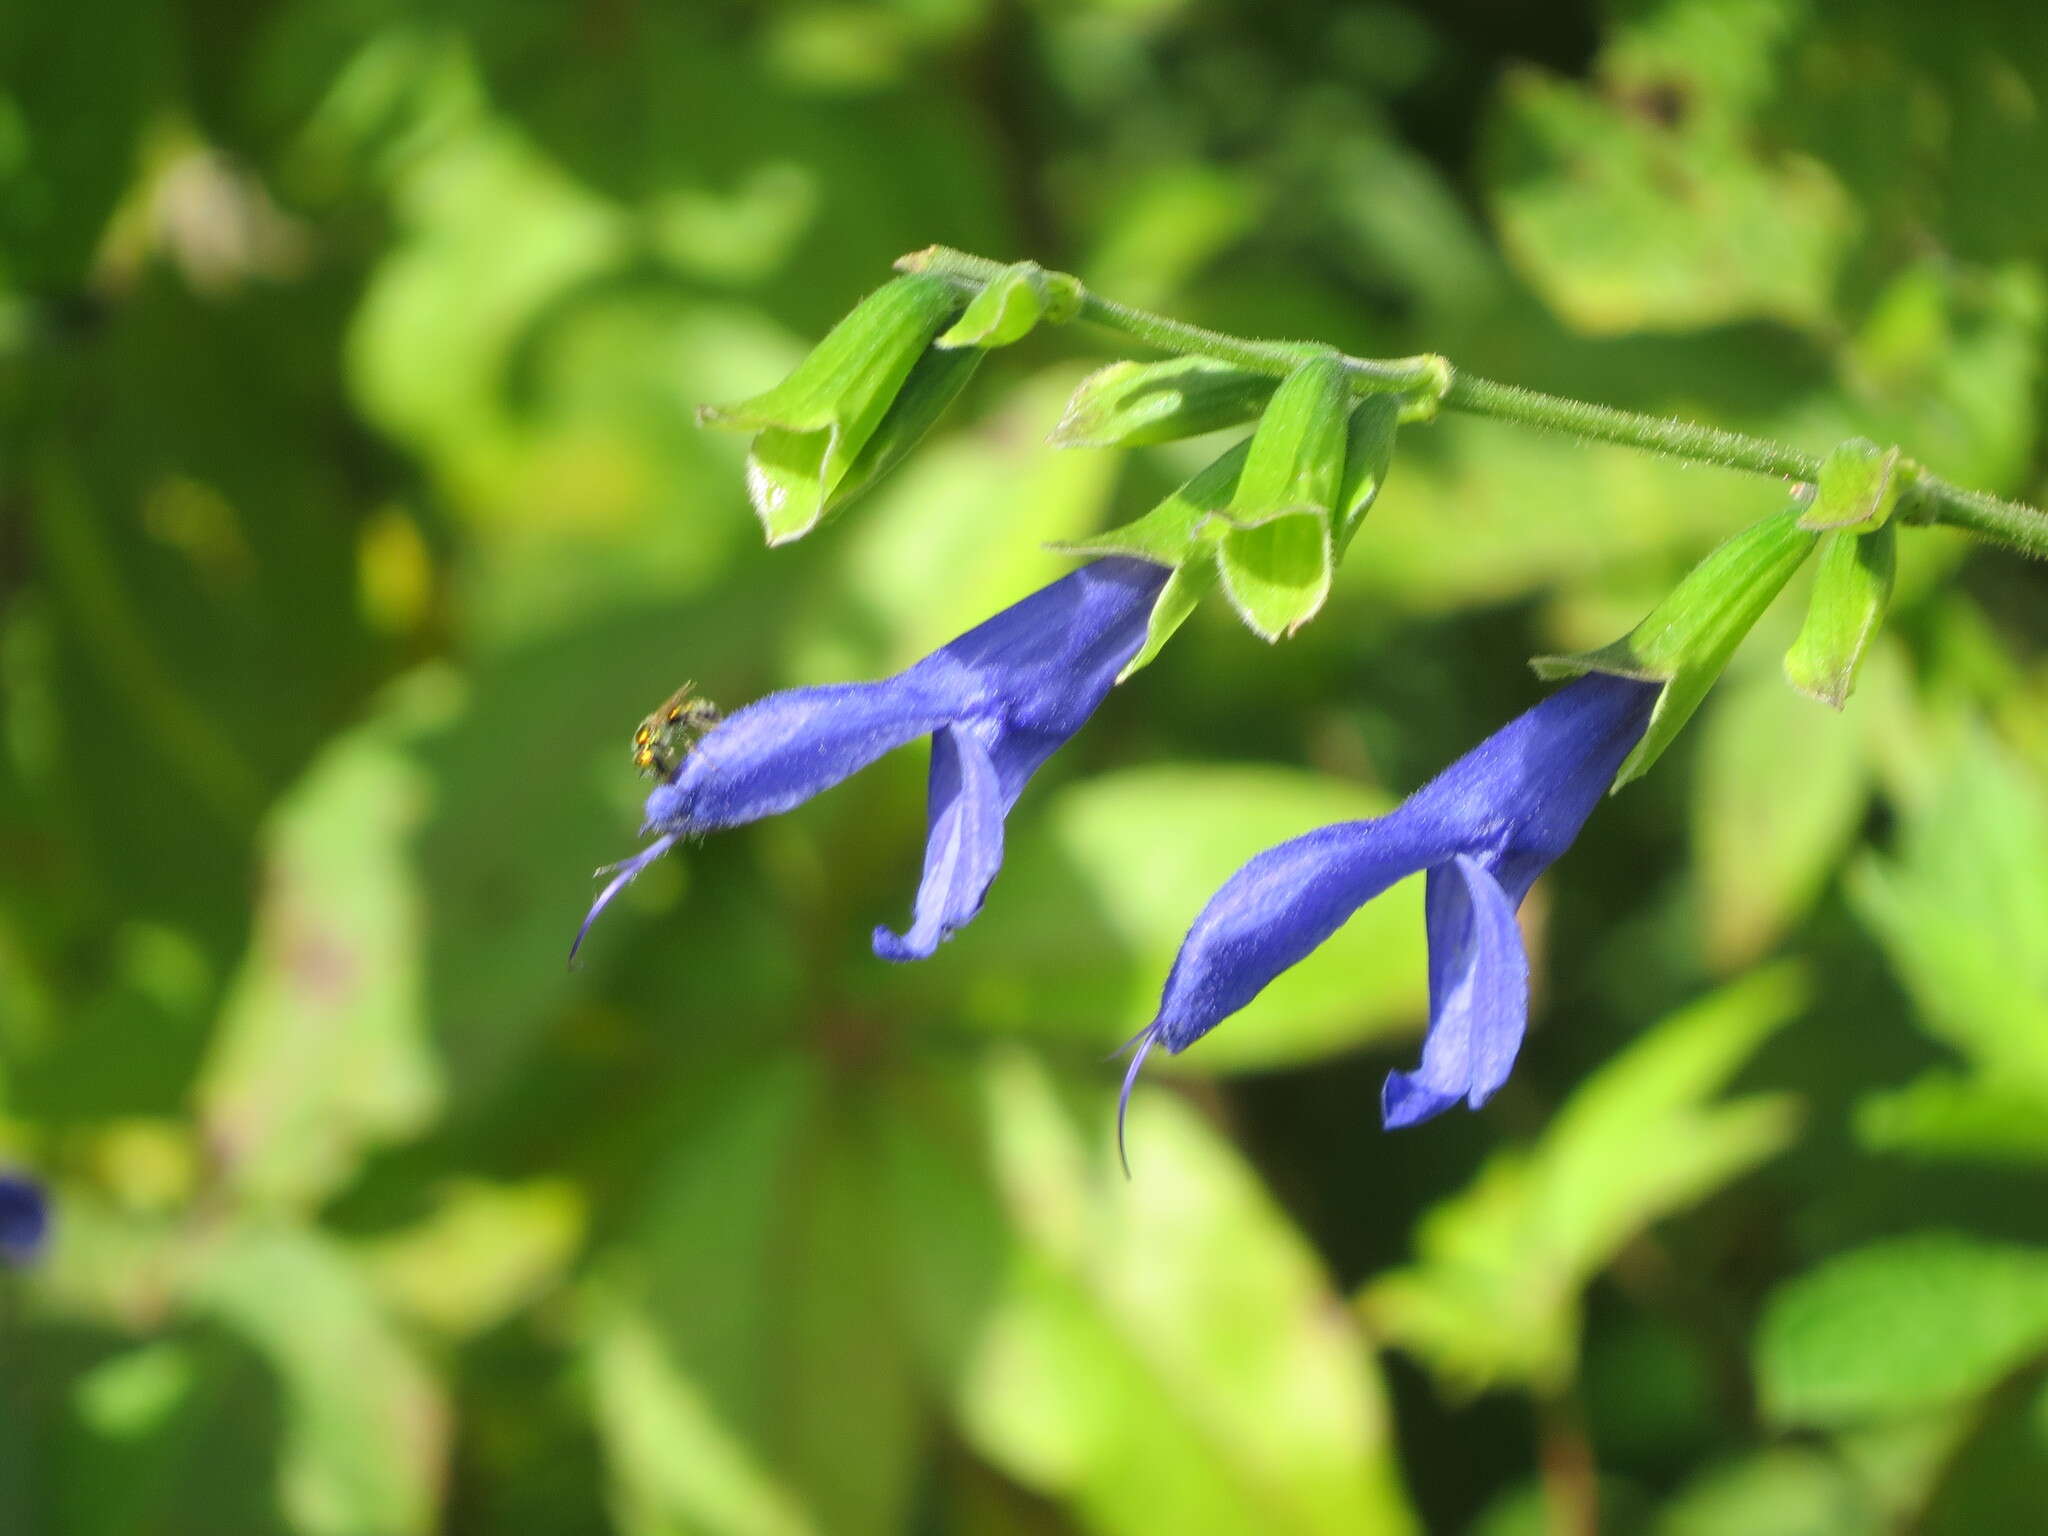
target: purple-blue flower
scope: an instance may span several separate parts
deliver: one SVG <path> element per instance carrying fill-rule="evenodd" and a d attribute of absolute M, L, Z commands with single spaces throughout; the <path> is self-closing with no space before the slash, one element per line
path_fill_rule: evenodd
<path fill-rule="evenodd" d="M 646 848 L 617 866 L 581 925 L 576 947 L 615 894 L 683 837 L 744 824 L 789 810 L 919 736 L 932 736 L 926 855 L 912 925 L 900 935 L 878 926 L 873 935 L 874 952 L 890 961 L 923 958 L 977 913 L 1002 861 L 1004 818 L 1034 772 L 1088 720 L 1145 640 L 1151 609 L 1170 572 L 1164 567 L 1125 557 L 1096 560 L 1034 593 L 892 677 L 875 682 L 818 686 L 780 691 L 739 710 L 712 729 L 648 797 L 642 831 L 658 834 Z"/>
<path fill-rule="evenodd" d="M 48 1229 L 47 1199 L 40 1185 L 26 1177 L 0 1173 L 0 1261 L 15 1264 L 25 1263 L 35 1258 L 43 1245 Z"/>
<path fill-rule="evenodd" d="M 1198 915 L 1172 967 L 1157 1016 L 1138 1037 L 1119 1107 L 1119 1143 L 1131 1088 L 1150 1048 L 1183 1051 L 1332 935 L 1358 908 L 1405 876 L 1425 870 L 1431 1016 L 1418 1070 L 1390 1073 L 1383 1092 L 1383 1122 L 1389 1129 L 1420 1123 L 1462 1100 L 1477 1109 L 1506 1081 L 1526 1026 L 1528 966 L 1514 914 L 1536 878 L 1568 848 L 1648 724 L 1661 685 L 1594 673 L 1553 693 L 1462 757 L 1386 816 L 1322 827 L 1257 855 L 1229 879 Z"/>

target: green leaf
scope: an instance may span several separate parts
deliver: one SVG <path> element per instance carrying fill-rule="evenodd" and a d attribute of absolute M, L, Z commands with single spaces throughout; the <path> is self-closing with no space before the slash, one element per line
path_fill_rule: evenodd
<path fill-rule="evenodd" d="M 986 1078 L 986 1109 L 993 1173 L 1017 1251 L 957 1392 L 958 1427 L 974 1450 L 1017 1482 L 1068 1505 L 1088 1528 L 1104 1535 L 1394 1532 L 1414 1530 L 1391 1459 L 1386 1406 L 1363 1338 L 1335 1301 L 1315 1256 L 1231 1145 L 1167 1092 L 1143 1086 L 1132 1109 L 1134 1179 L 1121 1177 L 1109 1131 L 1114 1097 L 1106 1078 L 1077 1114 L 1030 1056 L 1009 1049 L 996 1054 Z"/>
<path fill-rule="evenodd" d="M 1417 1231 L 1417 1263 L 1379 1277 L 1360 1299 L 1374 1330 L 1422 1358 L 1452 1389 L 1469 1392 L 1508 1382 L 1550 1392 L 1567 1383 L 1575 1370 L 1582 1290 L 1626 1244 L 1650 1224 L 1705 1197 L 1781 1150 L 1793 1136 L 1794 1108 L 1781 1097 L 1759 1096 L 1723 1103 L 1710 1098 L 1765 1040 L 1800 1009 L 1805 994 L 1796 972 L 1782 968 L 1759 972 L 1657 1025 L 1578 1089 L 1533 1148 L 1496 1155 L 1468 1190 L 1432 1208 Z"/>
<path fill-rule="evenodd" d="M 1771 1297 L 1758 1331 L 1754 1352 L 1762 1409 L 1772 1422 L 1787 1427 L 1835 1427 L 1914 1416 L 1974 1399 L 2048 1347 L 2048 1250 L 1989 1241 L 1962 1233 L 1922 1232 L 1882 1241 L 1837 1257 L 1783 1286 Z"/>
<path fill-rule="evenodd" d="M 378 1308 L 362 1275 L 336 1245 L 300 1227 L 251 1225 L 233 1227 L 203 1251 L 201 1265 L 190 1279 L 190 1304 L 249 1342 L 277 1371 L 285 1399 L 285 1431 L 280 1470 L 282 1503 L 295 1531 L 305 1536 L 404 1536 L 436 1529 L 440 1491 L 445 1482 L 449 1414 L 438 1385 L 389 1318 Z"/>
<path fill-rule="evenodd" d="M 1716 967 L 1732 969 L 1760 956 L 1813 906 L 1853 841 L 1871 794 L 1865 742 L 1852 723 L 1818 710 L 1783 686 L 1773 667 L 1738 668 L 1700 729 L 1691 812 L 1691 836 L 1702 900 L 1705 950 Z"/>
<path fill-rule="evenodd" d="M 860 452 L 878 428 L 918 360 L 961 303 L 956 289 L 937 276 L 900 276 L 869 295 L 825 337 L 785 380 L 761 394 L 731 405 L 700 407 L 699 419 L 704 425 L 757 432 L 747 464 L 747 490 L 772 546 L 802 537 L 839 504 L 839 489 Z"/>
<path fill-rule="evenodd" d="M 1201 357 L 1181 357 L 1152 362 L 1119 361 L 1090 374 L 1075 391 L 1049 441 L 1056 447 L 1125 447 L 1166 442 L 1220 430 L 1255 420 L 1272 397 L 1280 380 Z"/>
<path fill-rule="evenodd" d="M 1332 777 L 1265 765 L 1157 765 L 1112 771 L 1060 787 L 1046 804 L 1037 834 L 1018 840 L 1003 876 L 1003 898 L 977 920 L 973 984 L 964 1003 L 968 1022 L 994 1033 L 1030 1031 L 1107 1050 L 1156 1012 L 1160 988 L 1189 925 L 1208 896 L 1239 866 L 1265 848 L 1320 825 L 1385 813 L 1392 796 Z M 1363 1042 L 1404 1034 L 1427 1014 L 1427 969 L 1420 881 L 1411 879 L 1368 904 L 1332 938 L 1184 1056 L 1156 1060 L 1160 1072 L 1196 1074 L 1265 1069 L 1323 1058 Z"/>
<path fill-rule="evenodd" d="M 1813 531 L 1852 530 L 1867 533 L 1885 526 L 1910 475 L 1902 467 L 1899 447 L 1882 448 L 1867 439 L 1852 438 L 1836 446 L 1823 461 L 1813 503 L 1801 520 L 1803 526 Z"/>
<path fill-rule="evenodd" d="M 1572 655 L 1536 657 L 1531 667 L 1545 679 L 1596 673 L 1664 683 L 1648 729 L 1616 775 L 1616 790 L 1647 771 L 1689 720 L 1734 651 L 1815 546 L 1815 536 L 1800 527 L 1801 507 L 1795 506 L 1759 521 L 1711 551 L 1629 635 L 1600 650 Z"/>

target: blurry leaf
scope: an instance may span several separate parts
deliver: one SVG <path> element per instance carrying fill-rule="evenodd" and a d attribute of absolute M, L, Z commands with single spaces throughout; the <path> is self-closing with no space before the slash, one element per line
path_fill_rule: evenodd
<path fill-rule="evenodd" d="M 1706 1197 L 1779 1151 L 1793 1135 L 1793 1106 L 1781 1096 L 1762 1096 L 1719 1102 L 1711 1098 L 1763 1041 L 1799 1011 L 1805 995 L 1796 971 L 1763 970 L 1660 1023 L 1584 1083 L 1532 1148 L 1498 1153 L 1467 1192 L 1436 1204 L 1417 1230 L 1418 1263 L 1370 1282 L 1360 1301 L 1375 1332 L 1422 1358 L 1454 1390 L 1473 1391 L 1508 1382 L 1552 1391 L 1569 1380 L 1576 1367 L 1581 1289 L 1647 1226 Z"/>
<path fill-rule="evenodd" d="M 706 583 L 748 536 L 738 446 L 695 426 L 695 402 L 730 396 L 794 364 L 802 344 L 754 313 L 706 301 L 670 276 L 636 261 L 628 213 L 593 196 L 504 130 L 477 127 L 446 135 L 408 166 L 395 197 L 401 230 L 370 274 L 349 342 L 351 388 L 366 418 L 418 456 L 467 537 L 462 618 L 472 633 L 502 644 L 635 603 L 668 602 Z"/>
<path fill-rule="evenodd" d="M 1716 967 L 1733 968 L 1766 951 L 1817 899 L 1862 822 L 1868 791 L 1864 744 L 1853 722 L 1831 715 L 1785 686 L 1773 667 L 1751 666 L 1727 678 L 1700 728 L 1692 817 L 1692 838 L 1702 895 L 1705 949 Z"/>
<path fill-rule="evenodd" d="M 598 1420 L 621 1490 L 617 1497 L 617 1519 L 626 1536 L 702 1528 L 744 1536 L 801 1536 L 820 1531 L 743 1440 L 727 1427 L 701 1391 L 671 1367 L 659 1335 L 640 1314 L 622 1307 L 603 1321 L 591 1343 L 589 1360 Z"/>
<path fill-rule="evenodd" d="M 2039 781 L 1979 729 L 1962 739 L 1937 793 L 1907 814 L 1894 858 L 1867 857 L 1852 870 L 1851 896 L 1911 994 L 1924 1028 L 1962 1052 L 1991 1080 L 2012 1082 L 2025 1089 L 2048 1089 L 2048 909 L 2048 800 Z"/>
<path fill-rule="evenodd" d="M 1813 8 L 1812 30 L 1796 60 L 1796 86 L 1776 106 L 1787 132 L 1830 164 L 1892 238 L 1938 223 L 1947 249 L 1966 261 L 2037 255 L 2048 221 L 2048 121 L 2038 104 L 2048 93 L 2048 18 L 2037 7 L 1974 3 L 1955 11 L 1907 0 L 1868 0 L 1852 9 Z"/>
<path fill-rule="evenodd" d="M 1758 1329 L 1754 1350 L 1761 1405 L 1768 1418 L 1779 1425 L 1829 1427 L 1908 1416 L 1967 1401 L 2048 1349 L 2048 1250 L 1992 1242 L 1962 1233 L 1922 1232 L 1877 1242 L 1827 1261 L 1774 1293 Z"/>
<path fill-rule="evenodd" d="M 447 1189 L 433 1214 L 414 1227 L 361 1246 L 360 1258 L 373 1284 L 395 1311 L 452 1335 L 467 1336 L 494 1328 L 560 1278 L 580 1243 L 584 1222 L 583 1203 L 574 1187 L 562 1181 L 537 1181 L 524 1185 L 502 1187 L 467 1181 Z"/>
<path fill-rule="evenodd" d="M 385 730 L 370 726 L 337 741 L 277 808 L 266 835 L 267 868 L 264 898 L 249 957 L 230 990 L 200 1093 L 208 1136 L 244 1195 L 262 1204 L 312 1205 L 348 1181 L 365 1151 L 423 1130 L 439 1108 L 442 1089 L 421 1006 L 421 919 L 408 847 L 423 812 L 423 785 Z"/>
<path fill-rule="evenodd" d="M 892 1275 L 872 1133 L 864 1104 L 805 1064 L 786 1060 L 769 1067 L 728 1069 L 720 1080 L 690 1085 L 676 1122 L 684 1131 L 654 1174 L 639 1221 L 605 1263 L 603 1285 L 592 1306 L 587 1348 L 596 1374 L 597 1414 L 631 1532 L 698 1528 L 741 1531 L 893 1532 L 903 1528 L 917 1438 L 909 1353 L 890 1305 Z"/>
<path fill-rule="evenodd" d="M 2029 471 L 2029 451 L 2041 427 L 2028 402 L 2040 373 L 2042 336 L 2048 325 L 2048 287 L 2039 268 L 2016 264 L 1992 271 L 1958 270 L 1952 262 L 1930 260 L 1906 267 L 1880 291 L 1849 342 L 1842 364 L 1842 389 L 1851 409 L 1839 424 L 1883 441 L 1902 443 L 1917 461 L 1971 484 L 2010 485 Z"/>
<path fill-rule="evenodd" d="M 1943 1472 L 1920 1528 L 1934 1536 L 1971 1536 L 1983 1532 L 2024 1530 L 2039 1517 L 2039 1490 L 2048 1483 L 2048 1388 L 2036 1377 L 2021 1384 L 2023 1389 L 1993 1401 L 1988 1419 L 1971 1426 L 1969 1437 Z"/>
<path fill-rule="evenodd" d="M 1854 1125 L 1860 1144 L 1873 1151 L 1902 1152 L 1928 1158 L 2048 1163 L 2048 1088 L 2019 1083 L 1977 1081 L 1953 1072 L 1938 1070 L 1924 1074 L 1902 1089 L 1868 1094 L 1857 1104 Z"/>
<path fill-rule="evenodd" d="M 1187 928 L 1205 900 L 1238 866 L 1265 848 L 1322 824 L 1385 813 L 1394 802 L 1382 793 L 1332 778 L 1277 767 L 1183 765 L 1115 770 L 1063 787 L 1047 802 L 1035 837 L 1018 842 L 1001 884 L 1002 899 L 981 918 L 965 1012 L 973 1023 L 991 1030 L 1040 1033 L 1106 1048 L 1125 1038 L 1156 1010 L 1161 987 Z M 1290 970 L 1188 1056 L 1159 1061 L 1161 1070 L 1206 1072 L 1273 1067 L 1312 1059 L 1404 1029 L 1427 1014 L 1427 973 L 1420 881 L 1414 880 L 1369 903 L 1331 940 Z"/>
<path fill-rule="evenodd" d="M 10 1363 L 10 1450 L 0 1450 L 0 1506 L 21 1529 L 59 1531 L 65 1536 L 133 1536 L 201 1529 L 227 1536 L 284 1536 L 291 1530 L 280 1509 L 277 1468 L 282 1394 L 261 1356 L 215 1328 L 184 1326 L 152 1343 L 115 1349 L 113 1338 L 51 1329 L 37 1330 L 25 1375 Z M 23 1386 L 55 1397 L 41 1414 L 24 1401 Z M 10 1451 L 27 1453 L 29 1477 L 7 1464 Z M 40 1481 L 42 1499 L 23 1496 Z"/>
<path fill-rule="evenodd" d="M 1384 1405 L 1362 1340 L 1332 1297 L 1311 1253 L 1228 1146 L 1167 1093 L 1143 1089 L 1133 1110 L 1135 1179 L 1126 1185 L 1114 1162 L 1108 1091 L 1087 1096 L 1092 1113 L 1075 1118 L 1042 1070 L 1020 1051 L 998 1055 L 986 1082 L 995 1175 L 1020 1248 L 960 1393 L 960 1428 L 978 1453 L 1027 1486 L 1071 1504 L 1089 1529 L 1104 1533 L 1401 1532 L 1413 1529 L 1388 1448 Z"/>
<path fill-rule="evenodd" d="M 1526 72 L 1514 78 L 1490 135 L 1489 184 L 1507 252 L 1552 306 L 1577 329 L 1596 333 L 1697 328 L 1745 318 L 1770 318 L 1812 328 L 1830 321 L 1835 275 L 1854 227 L 1853 209 L 1824 167 L 1795 155 L 1769 153 L 1757 145 L 1750 114 L 1772 85 L 1775 47 L 1796 14 L 1787 0 L 1684 0 L 1652 9 L 1616 32 L 1602 55 L 1597 89 Z"/>
<path fill-rule="evenodd" d="M 139 12 L 121 0 L 89 0 L 75 8 L 15 11 L 0 44 L 0 118 L 5 118 L 4 177 L 0 180 L 0 271 L 11 285 L 55 293 L 82 292 L 102 230 L 135 172 L 138 141 L 150 119 L 162 111 L 179 50 L 172 14 L 150 8 Z M 94 111 L 78 111 L 81 100 L 92 100 Z"/>
<path fill-rule="evenodd" d="M 250 1343 L 277 1371 L 285 1399 L 285 1432 L 280 1469 L 282 1505 L 299 1536 L 404 1536 L 437 1528 L 437 1508 L 446 1472 L 447 1410 L 438 1385 L 375 1302 L 365 1281 L 341 1250 L 326 1240 L 295 1227 L 246 1225 L 231 1228 L 207 1254 L 189 1284 L 192 1305 Z"/>
<path fill-rule="evenodd" d="M 1890 1528 L 1867 1503 L 1837 1460 L 1818 1450 L 1797 1446 L 1759 1452 L 1738 1461 L 1711 1467 L 1690 1482 L 1660 1512 L 1652 1528 L 1653 1536 L 1879 1536 Z"/>

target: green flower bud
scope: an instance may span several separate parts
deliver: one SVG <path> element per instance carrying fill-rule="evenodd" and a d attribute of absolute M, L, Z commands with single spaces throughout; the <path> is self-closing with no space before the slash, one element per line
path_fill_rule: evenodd
<path fill-rule="evenodd" d="M 772 546 L 802 537 L 845 499 L 840 490 L 864 447 L 874 437 L 935 335 L 962 306 L 958 289 L 940 277 L 915 275 L 896 278 L 861 301 L 780 384 L 753 398 L 733 405 L 700 407 L 701 424 L 755 432 L 746 475 L 750 498 Z"/>
<path fill-rule="evenodd" d="M 1119 361 L 1091 374 L 1079 384 L 1049 442 L 1058 447 L 1121 447 L 1168 442 L 1254 421 L 1272 398 L 1279 381 L 1271 375 L 1254 373 L 1202 357 L 1180 357 L 1158 362 Z"/>
<path fill-rule="evenodd" d="M 1902 460 L 1898 447 L 1882 448 L 1867 439 L 1852 438 L 1836 446 L 1822 463 L 1813 503 L 1801 519 L 1802 526 L 1813 531 L 1848 529 L 1867 531 L 1883 525 L 1889 518 L 1914 468 Z"/>
<path fill-rule="evenodd" d="M 1856 675 L 1868 647 L 1880 629 L 1893 589 L 1896 561 L 1896 526 L 1888 521 L 1868 534 L 1842 530 L 1823 535 L 1813 589 L 1802 630 L 1783 661 L 1787 680 L 1800 691 L 1839 710 L 1853 690 Z"/>
<path fill-rule="evenodd" d="M 1333 522 L 1344 479 L 1351 398 L 1346 370 L 1335 355 L 1322 355 L 1304 361 L 1280 383 L 1260 420 L 1229 507 L 1220 516 L 1230 525 L 1217 547 L 1217 563 L 1226 594 L 1249 627 L 1271 642 L 1293 633 L 1319 611 L 1329 592 L 1334 564 Z"/>
<path fill-rule="evenodd" d="M 1616 789 L 1640 776 L 1655 762 L 1697 708 L 1737 646 L 1815 547 L 1816 536 L 1801 526 L 1802 507 L 1796 506 L 1759 521 L 1712 550 L 1628 636 L 1596 651 L 1567 656 L 1540 656 L 1530 663 L 1539 676 L 1550 679 L 1595 672 L 1663 684 L 1648 730 L 1622 765 L 1613 784 Z"/>

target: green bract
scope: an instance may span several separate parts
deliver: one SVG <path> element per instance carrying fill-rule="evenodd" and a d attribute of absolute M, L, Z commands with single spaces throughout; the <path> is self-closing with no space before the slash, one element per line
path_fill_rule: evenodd
<path fill-rule="evenodd" d="M 1853 689 L 1860 662 L 1882 623 L 1893 586 L 1896 561 L 1896 529 L 1888 521 L 1866 535 L 1844 530 L 1824 534 L 1809 608 L 1802 629 L 1784 660 L 1785 675 L 1795 688 L 1839 710 Z"/>
<path fill-rule="evenodd" d="M 1852 438 L 1836 446 L 1822 463 L 1814 501 L 1800 521 L 1809 530 L 1853 529 L 1864 532 L 1883 525 L 1888 519 L 1910 474 L 1910 466 L 1902 465 L 1898 447 L 1882 448 L 1867 439 Z"/>
<path fill-rule="evenodd" d="M 873 482 L 872 471 L 847 488 L 850 473 L 865 446 L 875 436 L 936 334 L 962 305 L 960 291 L 940 277 L 913 275 L 896 278 L 861 301 L 780 384 L 755 397 L 732 405 L 701 407 L 697 416 L 704 425 L 756 432 L 745 474 L 749 495 L 772 546 L 800 538 L 855 491 Z M 918 408 L 927 426 L 938 411 L 927 402 Z M 943 374 L 956 390 L 965 373 Z"/>
<path fill-rule="evenodd" d="M 1220 515 L 1229 525 L 1216 550 L 1225 593 L 1247 624 L 1269 642 L 1293 633 L 1319 610 L 1329 594 L 1334 562 L 1332 519 L 1343 486 L 1350 397 L 1346 371 L 1336 355 L 1324 355 L 1303 362 L 1281 382 L 1259 422 L 1229 506 Z"/>
<path fill-rule="evenodd" d="M 1645 773 L 1687 722 L 1741 641 L 1814 547 L 1816 536 L 1801 526 L 1802 506 L 1795 506 L 1754 523 L 1710 552 L 1628 636 L 1594 652 L 1534 658 L 1531 665 L 1541 678 L 1552 679 L 1596 672 L 1664 684 L 1648 730 L 1615 776 L 1616 789 Z"/>
<path fill-rule="evenodd" d="M 1273 395 L 1279 381 L 1274 375 L 1254 372 L 1200 357 L 1182 357 L 1158 362 L 1119 361 L 1092 373 L 1078 386 L 1049 441 L 1059 447 L 1119 447 L 1167 442 L 1236 426 L 1256 419 Z"/>
<path fill-rule="evenodd" d="M 1072 318 L 1079 308 L 1082 291 L 1079 281 L 1067 274 L 1046 271 L 1034 262 L 1015 263 L 987 283 L 968 305 L 958 320 L 935 341 L 941 349 L 1002 347 L 1021 339 L 1042 320 L 1057 324 Z"/>

